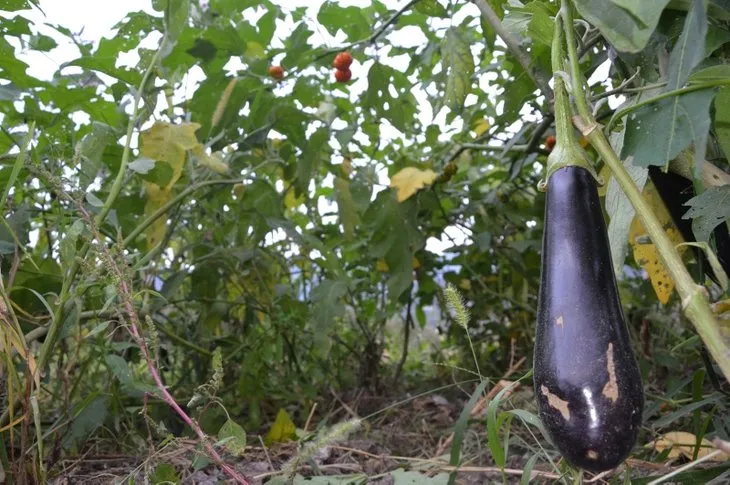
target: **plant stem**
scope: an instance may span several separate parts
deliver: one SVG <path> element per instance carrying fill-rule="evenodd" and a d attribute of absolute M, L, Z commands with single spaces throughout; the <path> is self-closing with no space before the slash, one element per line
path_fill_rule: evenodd
<path fill-rule="evenodd" d="M 683 311 L 693 324 L 700 336 L 719 365 L 726 378 L 730 382 L 730 351 L 707 299 L 707 293 L 704 287 L 695 283 L 682 261 L 681 257 L 656 216 L 633 181 L 623 164 L 594 119 L 587 105 L 583 85 L 579 80 L 581 75 L 577 59 L 576 47 L 572 32 L 573 19 L 568 0 L 562 0 L 562 14 L 564 19 L 568 52 L 570 59 L 573 94 L 579 114 L 576 124 L 613 173 L 631 203 L 657 249 L 660 257 L 675 283 L 681 299 Z"/>

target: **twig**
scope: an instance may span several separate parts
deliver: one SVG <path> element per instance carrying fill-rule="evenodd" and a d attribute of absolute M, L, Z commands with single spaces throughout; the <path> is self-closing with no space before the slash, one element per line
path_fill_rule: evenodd
<path fill-rule="evenodd" d="M 303 428 L 305 432 L 307 432 L 312 419 L 314 414 L 317 407 L 317 403 L 315 402 L 312 407 L 309 414 L 306 422 L 304 428 Z"/>
<path fill-rule="evenodd" d="M 404 320 L 404 339 L 402 355 L 397 366 L 393 381 L 394 387 L 398 383 L 405 363 L 407 359 L 408 353 L 410 334 L 410 328 L 413 322 L 411 313 L 413 298 L 412 285 L 409 289 L 409 294 L 406 312 L 406 316 Z"/>
<path fill-rule="evenodd" d="M 487 23 L 493 28 L 495 32 L 504 42 L 510 51 L 524 70 L 548 101 L 554 96 L 549 85 L 549 78 L 541 71 L 531 66 L 532 62 L 529 53 L 522 48 L 518 39 L 505 29 L 497 15 L 486 0 L 473 0 Z"/>

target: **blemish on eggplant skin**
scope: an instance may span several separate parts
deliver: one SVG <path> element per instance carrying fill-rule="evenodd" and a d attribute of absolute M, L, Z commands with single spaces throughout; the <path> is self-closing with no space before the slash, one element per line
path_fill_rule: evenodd
<path fill-rule="evenodd" d="M 599 458 L 599 456 L 597 452 L 593 450 L 588 450 L 586 456 L 590 459 L 595 460 Z"/>
<path fill-rule="evenodd" d="M 614 403 L 618 400 L 619 392 L 616 377 L 615 365 L 613 353 L 613 344 L 609 342 L 606 353 L 607 363 L 607 370 L 609 378 L 602 391 L 603 395 Z"/>
<path fill-rule="evenodd" d="M 556 395 L 550 392 L 548 388 L 543 384 L 541 387 L 541 392 L 547 399 L 550 406 L 555 409 L 558 410 L 566 421 L 570 421 L 570 411 L 568 407 L 569 402 L 560 398 Z"/>
<path fill-rule="evenodd" d="M 557 317 L 555 322 L 558 327 L 559 325 L 562 329 L 564 326 L 564 320 L 563 315 L 561 315 Z"/>

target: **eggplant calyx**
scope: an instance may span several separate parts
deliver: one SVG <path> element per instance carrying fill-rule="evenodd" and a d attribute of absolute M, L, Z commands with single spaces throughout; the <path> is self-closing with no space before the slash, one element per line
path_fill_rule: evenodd
<path fill-rule="evenodd" d="M 558 143 L 548 157 L 547 162 L 546 174 L 545 178 L 539 181 L 537 189 L 543 192 L 547 191 L 547 186 L 550 176 L 558 170 L 565 167 L 574 166 L 586 169 L 592 176 L 598 185 L 602 186 L 605 182 L 598 174 L 582 148 L 576 143 Z"/>

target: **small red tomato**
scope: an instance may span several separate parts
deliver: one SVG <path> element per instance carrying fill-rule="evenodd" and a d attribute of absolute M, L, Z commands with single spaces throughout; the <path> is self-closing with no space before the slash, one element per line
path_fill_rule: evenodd
<path fill-rule="evenodd" d="M 273 78 L 279 80 L 283 78 L 284 76 L 284 70 L 282 66 L 276 65 L 274 66 L 270 66 L 268 70 L 269 75 Z"/>
<path fill-rule="evenodd" d="M 350 81 L 352 75 L 351 70 L 347 69 L 345 70 L 336 70 L 335 73 L 335 78 L 337 82 L 341 83 L 345 83 L 349 81 Z"/>
<path fill-rule="evenodd" d="M 345 51 L 340 53 L 334 58 L 333 65 L 337 70 L 344 71 L 348 70 L 353 61 L 353 57 L 350 53 Z"/>
<path fill-rule="evenodd" d="M 552 135 L 547 137 L 546 136 L 545 145 L 548 151 L 552 151 L 553 147 L 554 147 L 556 142 L 556 138 Z"/>

